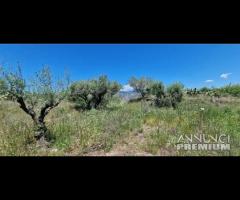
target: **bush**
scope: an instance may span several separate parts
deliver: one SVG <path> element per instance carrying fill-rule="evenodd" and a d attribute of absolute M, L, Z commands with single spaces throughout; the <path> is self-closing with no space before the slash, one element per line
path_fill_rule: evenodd
<path fill-rule="evenodd" d="M 187 92 L 186 93 L 190 96 L 195 96 L 201 93 L 201 91 L 200 90 L 196 90 L 198 89 L 196 88 L 192 89 L 187 89 Z"/>
<path fill-rule="evenodd" d="M 231 85 L 232 84 L 228 85 L 219 89 L 220 93 L 227 94 L 232 95 L 230 96 L 240 97 L 240 86 L 239 84 Z"/>
<path fill-rule="evenodd" d="M 176 83 L 169 86 L 166 90 L 165 92 L 164 87 L 164 85 L 160 82 L 158 82 L 153 84 L 151 90 L 151 94 L 155 95 L 155 99 L 154 102 L 155 106 L 160 107 L 171 107 L 176 108 L 177 104 L 182 101 L 183 93 L 183 85 L 179 83 Z"/>
<path fill-rule="evenodd" d="M 172 98 L 170 96 L 166 96 L 163 98 L 156 98 L 155 101 L 155 105 L 158 107 L 172 107 L 172 102 L 173 104 Z"/>
<path fill-rule="evenodd" d="M 180 83 L 176 83 L 171 85 L 167 88 L 167 93 L 171 96 L 172 102 L 172 106 L 175 108 L 177 104 L 181 102 L 182 100 L 183 94 L 183 90 L 184 86 Z"/>
<path fill-rule="evenodd" d="M 210 91 L 212 89 L 206 88 L 208 87 L 204 87 L 200 89 L 199 92 L 203 94 L 204 94 Z"/>
<path fill-rule="evenodd" d="M 101 76 L 97 79 L 84 81 L 80 81 L 75 83 L 70 86 L 70 93 L 69 100 L 75 103 L 77 109 L 87 110 L 96 109 L 97 109 L 106 105 L 110 98 L 114 95 L 120 90 L 121 86 L 116 82 L 112 82 L 108 80 L 107 76 Z"/>
<path fill-rule="evenodd" d="M 151 88 L 151 94 L 156 96 L 157 98 L 161 98 L 163 97 L 165 93 L 164 88 L 164 86 L 162 82 L 157 82 L 153 84 Z"/>

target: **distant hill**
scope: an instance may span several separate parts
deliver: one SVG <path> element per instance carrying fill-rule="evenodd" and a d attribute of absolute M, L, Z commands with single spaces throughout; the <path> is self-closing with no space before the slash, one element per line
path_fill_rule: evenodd
<path fill-rule="evenodd" d="M 141 95 L 136 92 L 132 91 L 128 92 L 124 91 L 120 91 L 118 94 L 120 98 L 126 101 L 128 101 L 132 99 L 136 99 L 140 97 L 140 96 Z"/>

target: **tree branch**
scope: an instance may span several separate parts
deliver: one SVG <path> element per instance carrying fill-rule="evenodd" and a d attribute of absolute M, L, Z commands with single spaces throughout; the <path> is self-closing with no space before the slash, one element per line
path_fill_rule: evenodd
<path fill-rule="evenodd" d="M 58 99 L 58 101 L 54 103 L 53 101 L 49 102 L 46 103 L 41 109 L 40 115 L 38 119 L 40 122 L 43 122 L 45 117 L 50 111 L 51 110 L 57 106 L 59 105 L 62 100 L 61 98 L 59 101 Z"/>
<path fill-rule="evenodd" d="M 19 104 L 21 109 L 27 113 L 27 114 L 31 116 L 34 121 L 37 119 L 35 118 L 36 116 L 35 112 L 30 108 L 27 107 L 25 103 L 23 98 L 20 96 L 16 96 L 17 100 L 17 101 Z"/>

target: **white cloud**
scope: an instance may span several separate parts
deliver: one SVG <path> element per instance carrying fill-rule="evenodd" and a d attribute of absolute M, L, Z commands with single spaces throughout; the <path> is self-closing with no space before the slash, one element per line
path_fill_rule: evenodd
<path fill-rule="evenodd" d="M 233 73 L 224 73 L 219 76 L 224 79 L 228 79 L 228 77 Z"/>
<path fill-rule="evenodd" d="M 128 84 L 126 85 L 124 85 L 120 91 L 123 92 L 132 92 L 134 89 Z"/>
<path fill-rule="evenodd" d="M 206 80 L 205 83 L 210 83 L 214 82 L 214 80 Z"/>

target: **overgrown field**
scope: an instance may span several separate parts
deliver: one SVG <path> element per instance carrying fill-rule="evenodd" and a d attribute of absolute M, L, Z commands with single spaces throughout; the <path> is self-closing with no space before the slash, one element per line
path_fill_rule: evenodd
<path fill-rule="evenodd" d="M 156 155 L 179 156 L 193 155 L 214 156 L 222 155 L 227 156 L 240 156 L 240 99 L 232 97 L 224 97 L 220 98 L 215 102 L 210 101 L 210 97 L 189 97 L 185 96 L 182 102 L 178 105 L 176 109 L 170 108 L 159 108 L 152 106 L 147 102 L 138 102 L 128 103 L 115 98 L 108 104 L 107 108 L 100 110 L 95 110 L 79 111 L 75 110 L 74 105 L 66 101 L 62 103 L 51 112 L 46 118 L 46 123 L 51 133 L 53 139 L 50 148 L 43 148 L 35 142 L 33 132 L 33 124 L 31 118 L 22 111 L 17 104 L 9 101 L 0 101 L 0 155 L 13 156 L 27 156 L 31 155 L 38 156 L 53 155 L 66 156 L 77 155 L 81 156 L 108 155 Z M 231 138 L 231 151 L 178 151 L 176 148 L 177 141 L 180 135 L 187 135 L 201 133 L 210 135 L 221 134 L 228 134 Z"/>

